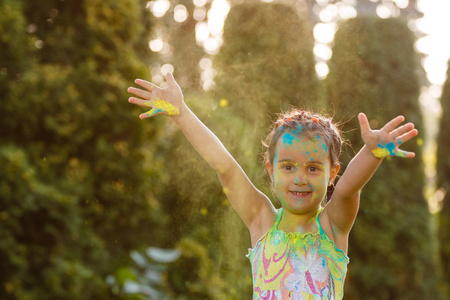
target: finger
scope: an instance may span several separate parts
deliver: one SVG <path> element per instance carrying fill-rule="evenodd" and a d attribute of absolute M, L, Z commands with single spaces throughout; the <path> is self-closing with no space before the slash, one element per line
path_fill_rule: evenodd
<path fill-rule="evenodd" d="M 126 90 L 130 93 L 145 99 L 151 99 L 151 92 L 146 91 L 132 87 L 130 87 Z"/>
<path fill-rule="evenodd" d="M 143 87 L 149 91 L 152 92 L 155 90 L 161 89 L 160 88 L 152 83 L 149 82 L 141 79 L 136 79 L 134 82 L 139 85 Z"/>
<path fill-rule="evenodd" d="M 151 109 L 151 110 L 147 112 L 140 115 L 139 118 L 141 119 L 150 118 L 156 115 L 157 115 L 163 111 L 159 109 Z"/>
<path fill-rule="evenodd" d="M 403 143 L 418 135 L 418 130 L 416 129 L 414 129 L 397 138 L 397 143 L 398 145 Z"/>
<path fill-rule="evenodd" d="M 141 106 L 152 107 L 152 101 L 144 100 L 133 97 L 130 97 L 128 100 L 129 103 L 135 104 Z"/>
<path fill-rule="evenodd" d="M 397 137 L 398 137 L 414 129 L 414 124 L 412 123 L 408 123 L 404 125 L 403 125 L 398 128 L 394 130 L 390 133 L 394 138 Z"/>
<path fill-rule="evenodd" d="M 166 80 L 170 88 L 178 88 L 178 85 L 174 78 L 172 73 L 168 73 L 165 75 L 166 79 Z"/>
<path fill-rule="evenodd" d="M 398 150 L 395 154 L 396 157 L 410 158 L 414 158 L 415 157 L 415 153 L 414 152 L 410 152 L 401 150 Z"/>
<path fill-rule="evenodd" d="M 361 131 L 361 135 L 364 135 L 370 132 L 371 130 L 368 119 L 364 113 L 359 113 L 358 115 L 358 119 Z"/>
<path fill-rule="evenodd" d="M 403 116 L 397 116 L 397 117 L 388 122 L 386 125 L 385 124 L 381 130 L 389 132 L 393 131 L 398 125 L 402 123 L 405 119 Z"/>

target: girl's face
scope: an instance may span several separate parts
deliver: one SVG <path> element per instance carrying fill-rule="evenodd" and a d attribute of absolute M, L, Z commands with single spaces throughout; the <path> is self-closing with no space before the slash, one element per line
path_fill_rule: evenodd
<path fill-rule="evenodd" d="M 321 201 L 325 198 L 328 184 L 333 181 L 339 169 L 339 165 L 331 166 L 330 157 L 327 146 L 323 139 L 317 135 L 310 136 L 291 132 L 285 132 L 278 140 L 276 146 L 274 160 L 268 167 L 269 173 L 273 180 L 273 186 L 277 197 L 281 202 L 283 207 L 294 213 L 305 213 L 319 208 Z"/>

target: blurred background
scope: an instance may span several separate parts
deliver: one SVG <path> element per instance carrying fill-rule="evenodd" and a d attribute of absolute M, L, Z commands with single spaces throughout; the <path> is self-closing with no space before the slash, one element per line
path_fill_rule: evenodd
<path fill-rule="evenodd" d="M 138 76 L 165 87 L 163 73 L 173 72 L 185 93 L 185 100 L 202 121 L 216 133 L 259 189 L 273 198 L 263 168 L 261 142 L 276 114 L 292 105 L 332 115 L 342 126 L 347 143 L 341 156 L 342 170 L 362 145 L 356 116 L 361 110 L 367 114 L 374 129 L 401 113 L 421 132 L 415 140 L 404 145 L 405 150 L 416 151 L 416 159 L 387 159 L 362 192 L 360 211 L 350 238 L 349 252 L 350 262 L 345 288 L 345 299 L 450 299 L 450 199 L 446 192 L 450 190 L 450 141 L 447 136 L 450 129 L 450 83 L 447 68 L 450 51 L 448 0 L 287 0 L 283 1 L 177 0 L 89 0 L 0 0 L 0 299 L 252 299 L 252 282 L 249 262 L 245 255 L 251 245 L 248 231 L 230 205 L 214 172 L 198 155 L 167 117 L 142 121 L 137 118 L 143 110 L 128 103 L 126 90 Z"/>

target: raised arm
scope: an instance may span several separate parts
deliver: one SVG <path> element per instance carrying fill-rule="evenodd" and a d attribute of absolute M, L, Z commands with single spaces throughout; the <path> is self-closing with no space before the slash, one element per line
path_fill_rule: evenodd
<path fill-rule="evenodd" d="M 184 103 L 183 96 L 180 88 L 170 72 L 166 77 L 168 88 L 164 89 L 158 87 L 149 82 L 139 79 L 134 82 L 146 90 L 130 87 L 127 91 L 139 97 L 130 97 L 129 102 L 134 104 L 153 108 L 148 112 L 140 115 L 141 119 L 152 117 L 156 115 L 170 115 L 182 131 L 185 136 L 200 155 L 207 161 L 210 166 L 216 170 L 225 192 L 232 205 L 251 232 L 253 227 L 258 226 L 260 216 L 275 211 L 270 201 L 265 195 L 255 188 L 242 169 L 220 141 L 195 115 Z"/>
<path fill-rule="evenodd" d="M 360 113 L 358 116 L 362 137 L 365 144 L 355 157 L 351 161 L 337 184 L 331 201 L 326 207 L 326 211 L 333 228 L 343 234 L 348 234 L 352 227 L 359 207 L 359 198 L 360 192 L 363 187 L 370 179 L 377 169 L 385 156 L 393 156 L 411 158 L 416 155 L 412 152 L 407 152 L 399 149 L 399 145 L 409 140 L 419 133 L 411 122 L 398 127 L 404 120 L 404 116 L 399 116 L 390 121 L 381 130 L 371 130 L 366 114 Z"/>

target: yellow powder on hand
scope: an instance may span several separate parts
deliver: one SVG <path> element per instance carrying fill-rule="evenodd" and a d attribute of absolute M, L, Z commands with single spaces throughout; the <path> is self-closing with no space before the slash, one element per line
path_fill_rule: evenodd
<path fill-rule="evenodd" d="M 147 113 L 151 116 L 155 115 L 160 112 L 167 112 L 169 116 L 178 116 L 180 113 L 178 109 L 175 106 L 168 102 L 164 100 L 160 99 L 154 99 L 151 104 L 147 105 L 152 107 L 154 108 Z"/>

